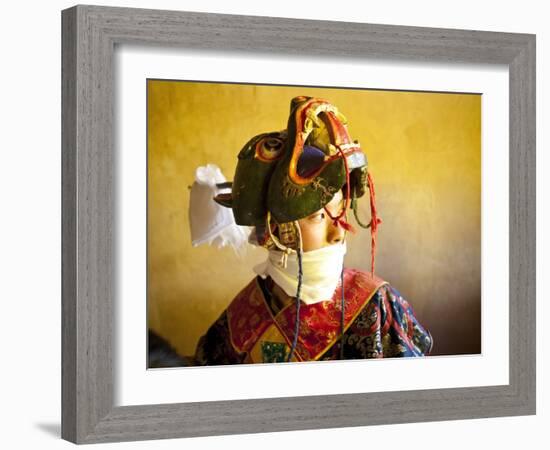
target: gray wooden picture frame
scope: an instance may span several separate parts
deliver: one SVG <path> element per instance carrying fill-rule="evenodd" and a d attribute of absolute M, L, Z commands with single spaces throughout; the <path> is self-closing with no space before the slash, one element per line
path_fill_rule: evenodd
<path fill-rule="evenodd" d="M 87 443 L 247 433 L 535 414 L 535 35 L 228 15 L 87 6 L 77 6 L 62 12 L 62 437 L 76 443 Z M 385 58 L 423 61 L 504 64 L 509 67 L 509 159 L 510 176 L 509 193 L 510 266 L 509 291 L 509 384 L 496 386 L 244 400 L 128 406 L 114 406 L 113 384 L 114 290 L 114 170 L 113 105 L 114 97 L 113 56 L 116 44 L 128 43 L 187 48 L 298 55 L 302 53 L 330 58 Z"/>

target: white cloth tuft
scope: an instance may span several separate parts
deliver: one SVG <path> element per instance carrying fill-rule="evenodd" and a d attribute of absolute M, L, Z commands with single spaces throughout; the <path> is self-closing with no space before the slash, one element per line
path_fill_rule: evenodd
<path fill-rule="evenodd" d="M 192 244 L 195 247 L 205 243 L 219 248 L 230 245 L 237 253 L 241 254 L 246 245 L 248 238 L 248 227 L 241 227 L 236 224 L 231 209 L 222 206 L 214 201 L 214 196 L 226 190 L 217 188 L 217 183 L 222 183 L 226 180 L 219 167 L 214 164 L 207 165 L 196 168 L 195 181 L 191 187 L 189 209 L 189 216 Z"/>

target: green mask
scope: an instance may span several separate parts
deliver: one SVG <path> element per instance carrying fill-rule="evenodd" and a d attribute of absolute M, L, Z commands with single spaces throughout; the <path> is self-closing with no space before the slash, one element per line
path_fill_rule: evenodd
<path fill-rule="evenodd" d="M 324 207 L 340 189 L 347 191 L 346 181 L 349 180 L 349 191 L 352 198 L 362 197 L 367 188 L 367 160 L 357 141 L 352 141 L 347 130 L 345 117 L 335 107 L 325 100 L 303 96 L 294 98 L 291 102 L 290 114 L 286 130 L 261 134 L 254 137 L 240 151 L 231 194 L 216 196 L 216 202 L 232 208 L 237 225 L 265 226 L 268 210 L 277 224 L 292 222 L 308 216 Z"/>

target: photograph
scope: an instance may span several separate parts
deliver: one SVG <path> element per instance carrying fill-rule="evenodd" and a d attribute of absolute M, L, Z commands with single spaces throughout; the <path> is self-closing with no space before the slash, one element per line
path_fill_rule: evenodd
<path fill-rule="evenodd" d="M 240 364 L 318 362 L 380 358 L 481 355 L 481 93 L 435 92 L 217 82 L 189 80 L 147 79 L 147 369 Z"/>

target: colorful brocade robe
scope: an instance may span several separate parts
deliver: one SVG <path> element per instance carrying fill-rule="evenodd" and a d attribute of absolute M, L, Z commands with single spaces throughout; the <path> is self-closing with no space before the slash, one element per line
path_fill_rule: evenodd
<path fill-rule="evenodd" d="M 433 343 L 430 333 L 419 324 L 411 307 L 398 291 L 384 281 L 369 273 L 345 268 L 344 273 L 345 304 L 344 311 L 344 333 L 342 338 L 341 289 L 340 284 L 330 300 L 308 305 L 301 303 L 299 335 L 292 361 L 336 360 L 341 358 L 341 346 L 343 341 L 343 359 L 422 356 L 430 353 Z M 195 363 L 199 365 L 214 365 L 248 363 L 270 363 L 287 361 L 295 332 L 296 306 L 294 300 L 278 311 L 274 310 L 269 300 L 270 293 L 264 280 L 257 276 L 244 288 L 199 341 L 195 356 Z"/>

